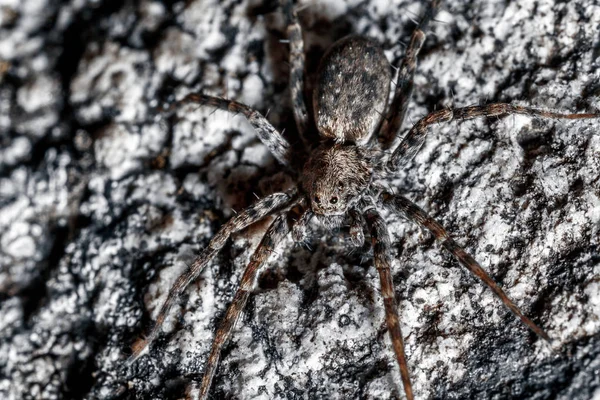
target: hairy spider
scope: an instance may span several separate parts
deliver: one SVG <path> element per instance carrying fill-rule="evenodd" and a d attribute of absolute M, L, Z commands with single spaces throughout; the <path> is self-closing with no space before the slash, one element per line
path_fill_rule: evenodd
<path fill-rule="evenodd" d="M 426 38 L 425 30 L 440 6 L 440 0 L 433 0 L 412 35 L 394 83 L 392 78 L 392 69 L 381 47 L 371 39 L 351 35 L 334 43 L 323 57 L 318 70 L 317 85 L 313 93 L 313 122 L 307 111 L 304 96 L 304 48 L 302 34 L 291 0 L 281 0 L 290 46 L 290 81 L 295 120 L 305 148 L 297 150 L 258 112 L 239 102 L 200 94 L 189 94 L 170 108 L 187 104 L 210 106 L 245 116 L 254 128 L 258 136 L 280 163 L 299 174 L 297 186 L 284 193 L 276 193 L 261 199 L 228 221 L 186 271 L 177 278 L 161 308 L 154 326 L 146 338 L 134 343 L 132 359 L 136 359 L 155 339 L 172 306 L 188 285 L 198 278 L 204 268 L 222 248 L 232 234 L 268 216 L 274 217 L 244 272 L 238 289 L 216 334 L 198 391 L 199 399 L 207 398 L 223 346 L 227 341 L 255 285 L 258 273 L 275 247 L 290 233 L 296 242 L 302 242 L 308 233 L 308 225 L 314 219 L 329 230 L 348 223 L 353 244 L 360 246 L 364 241 L 366 228 L 373 249 L 374 263 L 379 275 L 387 325 L 407 398 L 414 399 L 408 365 L 405 355 L 391 271 L 392 257 L 390 239 L 385 222 L 378 210 L 382 208 L 398 213 L 427 231 L 467 269 L 492 290 L 509 309 L 529 328 L 548 343 L 552 341 L 545 332 L 521 312 L 476 260 L 457 244 L 442 226 L 417 205 L 401 195 L 390 193 L 381 183 L 411 160 L 424 143 L 430 124 L 486 117 L 501 117 L 514 114 L 551 118 L 575 119 L 598 118 L 600 114 L 574 114 L 551 112 L 503 103 L 438 110 L 420 119 L 394 147 L 410 100 L 418 54 Z M 309 138 L 314 125 L 321 140 L 313 143 Z M 395 84 L 395 90 L 390 103 L 390 82 Z"/>

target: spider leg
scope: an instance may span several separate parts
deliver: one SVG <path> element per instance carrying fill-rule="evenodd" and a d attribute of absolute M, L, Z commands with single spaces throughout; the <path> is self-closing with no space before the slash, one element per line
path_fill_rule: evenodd
<path fill-rule="evenodd" d="M 192 103 L 204 106 L 210 106 L 237 114 L 243 114 L 248 120 L 257 133 L 258 137 L 261 141 L 281 164 L 287 166 L 293 166 L 293 152 L 289 143 L 270 123 L 262 114 L 246 105 L 235 101 L 206 95 L 198 93 L 190 93 L 181 100 L 171 106 L 169 111 L 179 106 Z"/>
<path fill-rule="evenodd" d="M 132 347 L 133 353 L 129 362 L 135 361 L 141 354 L 153 341 L 157 336 L 169 312 L 173 305 L 189 284 L 196 280 L 205 267 L 223 247 L 230 236 L 234 233 L 262 219 L 273 212 L 290 204 L 296 196 L 296 191 L 295 189 L 286 193 L 278 193 L 270 195 L 258 201 L 253 205 L 247 208 L 228 221 L 211 240 L 208 245 L 192 264 L 187 271 L 180 275 L 170 289 L 166 299 L 160 310 L 153 327 L 145 339 L 139 339 Z"/>
<path fill-rule="evenodd" d="M 417 65 L 417 60 L 418 54 L 426 38 L 425 31 L 439 8 L 441 0 L 433 0 L 426 11 L 419 24 L 412 33 L 410 42 L 399 69 L 397 80 L 395 87 L 395 93 L 384 120 L 379 135 L 379 142 L 383 150 L 388 149 L 392 144 L 398 134 L 403 122 L 408 106 L 408 104 L 412 96 L 414 76 Z"/>
<path fill-rule="evenodd" d="M 281 0 L 281 5 L 287 26 L 287 33 L 290 44 L 290 77 L 291 97 L 293 105 L 294 116 L 299 134 L 307 151 L 310 151 L 312 143 L 307 136 L 308 132 L 309 117 L 307 112 L 304 95 L 305 58 L 304 51 L 304 45 L 301 26 L 298 22 L 296 13 L 291 0 Z"/>
<path fill-rule="evenodd" d="M 518 317 L 523 323 L 540 337 L 551 343 L 550 336 L 521 312 L 517 305 L 512 302 L 505 293 L 498 285 L 479 264 L 476 260 L 454 241 L 443 227 L 423 210 L 414 203 L 402 196 L 398 195 L 394 196 L 388 193 L 384 193 L 381 197 L 385 206 L 397 212 L 404 214 L 409 220 L 430 231 L 438 242 L 456 258 L 459 262 L 493 291 L 510 311 Z"/>
<path fill-rule="evenodd" d="M 366 219 L 368 225 L 371 232 L 371 238 L 374 251 L 374 262 L 380 278 L 382 297 L 383 295 L 386 317 L 386 322 L 398 363 L 405 392 L 408 400 L 413 400 L 412 386 L 406 359 L 403 340 L 399 322 L 398 307 L 396 302 L 390 266 L 391 251 L 390 248 L 390 239 L 384 222 L 379 213 L 372 209 L 367 212 Z"/>
<path fill-rule="evenodd" d="M 245 270 L 241 279 L 239 287 L 216 333 L 206 365 L 199 393 L 199 399 L 203 400 L 207 398 L 211 384 L 217 368 L 222 349 L 229 339 L 239 317 L 246 304 L 251 292 L 255 286 L 257 276 L 260 269 L 279 243 L 283 241 L 289 232 L 288 216 L 285 214 L 280 214 L 269 227 L 258 246 L 251 257 L 250 261 Z"/>
<path fill-rule="evenodd" d="M 498 117 L 516 114 L 525 115 L 535 117 L 565 119 L 581 119 L 600 118 L 600 114 L 590 113 L 565 113 L 551 112 L 503 103 L 495 103 L 493 104 L 435 111 L 422 118 L 413 126 L 394 151 L 388 162 L 388 167 L 392 169 L 397 169 L 404 166 L 411 161 L 423 144 L 426 137 L 428 127 L 435 123 L 448 122 L 454 120 L 462 120 L 473 119 L 479 117 Z"/>
<path fill-rule="evenodd" d="M 350 228 L 350 239 L 353 246 L 358 247 L 362 247 L 364 244 L 364 240 L 365 240 L 363 228 L 365 225 L 365 219 L 362 214 L 355 209 L 350 209 L 349 213 L 351 221 Z"/>

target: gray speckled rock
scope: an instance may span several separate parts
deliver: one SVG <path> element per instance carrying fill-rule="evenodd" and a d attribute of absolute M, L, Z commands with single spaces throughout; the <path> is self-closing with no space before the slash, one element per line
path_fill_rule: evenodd
<path fill-rule="evenodd" d="M 263 111 L 292 140 L 297 140 L 289 100 L 283 18 L 261 1 L 128 2 L 34 1 L 11 2 L 0 11 L 0 58 L 9 65 L 0 89 L 0 399 L 44 398 L 181 398 L 188 382 L 201 376 L 214 331 L 235 290 L 241 273 L 266 224 L 258 224 L 236 235 L 172 312 L 162 335 L 150 351 L 131 366 L 126 365 L 130 345 L 149 327 L 171 284 L 234 211 L 289 184 L 292 177 L 283 172 L 243 119 L 212 110 L 185 108 L 167 119 L 157 107 L 194 89 L 235 99 Z M 567 122 L 511 117 L 435 127 L 413 164 L 388 183 L 437 217 L 503 286 L 519 306 L 563 346 L 555 354 L 528 331 L 482 286 L 436 245 L 431 237 L 397 216 L 386 215 L 395 244 L 394 278 L 415 392 L 418 399 L 581 399 L 600 398 L 600 121 Z M 316 230 L 309 243 L 312 251 L 285 242 L 273 258 L 224 352 L 212 389 L 213 398 L 347 398 L 384 399 L 404 396 L 385 325 L 377 275 L 368 256 L 352 250 L 345 237 Z M 497 100 L 576 111 L 600 110 L 600 5 L 599 1 L 474 2 L 446 1 L 422 52 L 406 126 L 435 108 Z M 300 15 L 308 48 L 308 69 L 313 72 L 325 47 L 346 33 L 366 34 L 387 46 L 390 60 L 403 54 L 398 42 L 407 40 L 422 8 L 417 1 L 344 3 L 324 0 L 307 2 Z"/>

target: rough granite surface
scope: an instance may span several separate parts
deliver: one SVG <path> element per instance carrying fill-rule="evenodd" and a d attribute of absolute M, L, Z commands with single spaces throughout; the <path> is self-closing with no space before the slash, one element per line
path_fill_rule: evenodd
<path fill-rule="evenodd" d="M 232 297 L 243 269 L 266 224 L 260 223 L 236 235 L 172 311 L 159 341 L 131 367 L 126 364 L 131 344 L 148 329 L 171 284 L 228 218 L 261 196 L 289 187 L 294 177 L 280 168 L 242 117 L 190 106 L 169 117 L 158 110 L 191 90 L 237 99 L 263 112 L 293 142 L 297 141 L 289 99 L 284 22 L 272 1 L 215 1 L 1 0 L 0 15 L 0 399 L 171 399 L 183 397 L 188 383 L 201 376 L 214 331 Z M 521 325 L 485 287 L 468 274 L 425 233 L 399 216 L 385 214 L 394 242 L 394 279 L 415 393 L 418 399 L 600 399 L 600 121 L 561 121 L 511 117 L 436 126 L 412 164 L 387 183 L 430 212 L 477 258 L 524 311 L 560 344 L 556 353 Z M 344 230 L 330 234 L 315 227 L 307 248 L 286 241 L 273 256 L 224 353 L 210 394 L 216 399 L 388 399 L 405 397 L 385 325 L 378 279 L 369 254 L 352 249 Z M 600 111 L 600 4 L 599 0 L 447 1 L 439 14 L 420 57 L 414 96 L 404 128 L 436 108 L 500 101 L 580 112 Z M 320 56 L 331 42 L 349 33 L 365 34 L 383 43 L 391 60 L 398 59 L 423 8 L 423 2 L 308 0 L 297 7 L 305 33 L 309 71 L 315 71 Z"/>

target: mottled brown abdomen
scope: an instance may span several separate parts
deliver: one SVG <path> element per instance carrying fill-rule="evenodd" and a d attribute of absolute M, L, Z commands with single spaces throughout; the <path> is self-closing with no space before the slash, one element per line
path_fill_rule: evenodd
<path fill-rule="evenodd" d="M 390 66 L 381 47 L 375 42 L 367 38 L 355 36 L 349 36 L 334 43 L 321 60 L 318 71 L 317 86 L 313 94 L 313 102 L 315 119 L 317 127 L 321 136 L 340 142 L 345 142 L 349 141 L 361 144 L 365 143 L 379 126 L 388 98 L 391 75 Z"/>

